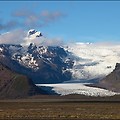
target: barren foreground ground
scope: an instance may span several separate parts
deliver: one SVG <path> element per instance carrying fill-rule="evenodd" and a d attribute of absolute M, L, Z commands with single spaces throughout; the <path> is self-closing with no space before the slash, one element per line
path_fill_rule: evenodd
<path fill-rule="evenodd" d="M 83 120 L 87 119 L 86 120 L 92 119 L 90 120 L 109 119 L 107 120 L 114 119 L 120 119 L 120 102 L 118 101 L 112 101 L 93 100 L 95 101 L 91 100 L 92 101 L 77 99 L 71 99 L 55 98 L 47 99 L 49 98 L 41 99 L 35 99 L 31 98 L 33 99 L 12 100 L 0 100 L 0 119 L 15 119 L 15 120 L 19 119 L 23 119 L 23 120 L 27 119 L 32 120 L 37 119 L 41 120 L 44 119 L 48 120 L 57 119 L 61 119 L 59 120 L 65 119 L 69 120 L 71 119 L 75 120 L 76 119 Z"/>

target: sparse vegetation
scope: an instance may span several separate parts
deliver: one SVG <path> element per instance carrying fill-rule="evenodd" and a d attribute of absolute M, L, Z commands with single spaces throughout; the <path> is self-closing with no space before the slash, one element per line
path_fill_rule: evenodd
<path fill-rule="evenodd" d="M 106 119 L 110 120 L 111 119 L 120 119 L 120 103 L 118 102 L 79 102 L 57 102 L 41 102 L 40 98 L 39 101 L 35 102 L 34 99 L 29 99 L 31 100 L 17 101 L 18 100 L 10 101 L 12 100 L 2 101 L 0 103 L 0 119 L 41 119 L 50 119 L 77 119 L 82 120 L 87 119 L 87 120 L 91 119 L 95 120 Z"/>

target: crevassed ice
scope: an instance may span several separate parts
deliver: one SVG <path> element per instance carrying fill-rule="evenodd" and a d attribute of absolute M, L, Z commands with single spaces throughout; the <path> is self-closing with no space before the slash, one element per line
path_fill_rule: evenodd
<path fill-rule="evenodd" d="M 45 89 L 46 91 L 47 87 L 51 87 L 54 92 L 61 95 L 77 94 L 79 94 L 89 96 L 102 96 L 100 97 L 105 96 L 113 96 L 118 94 L 120 93 L 117 93 L 104 89 L 93 87 L 89 87 L 84 85 L 80 83 L 64 83 L 59 84 L 35 84 L 40 87 L 42 86 L 46 87 Z M 48 92 L 50 92 L 49 90 L 51 89 L 48 89 Z"/>
<path fill-rule="evenodd" d="M 105 77 L 107 75 L 112 72 L 115 67 L 116 63 L 120 61 L 120 45 L 108 45 L 90 44 L 69 44 L 65 49 L 72 53 L 73 54 L 69 54 L 69 58 L 73 59 L 74 60 L 74 64 L 73 69 L 69 70 L 72 72 L 72 79 L 88 79 L 86 80 L 92 79 Z"/>

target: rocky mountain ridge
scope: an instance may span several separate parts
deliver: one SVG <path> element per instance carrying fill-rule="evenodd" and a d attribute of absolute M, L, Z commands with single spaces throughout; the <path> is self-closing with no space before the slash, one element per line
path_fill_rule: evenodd
<path fill-rule="evenodd" d="M 68 68 L 72 68 L 74 62 L 67 58 L 67 51 L 65 51 L 62 47 L 58 46 L 46 46 L 48 47 L 42 46 L 36 46 L 36 45 L 32 43 L 28 46 L 15 45 L 5 44 L 1 44 L 0 47 L 0 62 L 13 70 L 17 72 L 28 76 L 32 79 L 34 83 L 57 83 L 72 79 L 71 78 L 71 74 Z"/>
<path fill-rule="evenodd" d="M 117 63 L 115 69 L 112 71 L 114 72 L 112 72 L 103 79 L 100 81 L 99 82 L 98 86 L 102 87 L 109 90 L 117 92 L 120 92 L 120 63 Z"/>

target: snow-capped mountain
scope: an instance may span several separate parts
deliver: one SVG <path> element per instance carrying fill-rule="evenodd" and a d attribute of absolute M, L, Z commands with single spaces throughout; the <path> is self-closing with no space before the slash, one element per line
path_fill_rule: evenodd
<path fill-rule="evenodd" d="M 28 31 L 26 36 L 23 41 L 24 42 L 20 45 L 10 44 L 0 44 L 0 62 L 4 64 L 13 70 L 22 74 L 24 74 L 28 76 L 30 78 L 36 83 L 57 83 L 72 79 L 71 78 L 71 74 L 69 71 L 70 67 L 71 69 L 73 65 L 73 62 L 67 58 L 67 51 L 65 51 L 63 47 L 59 46 L 44 46 L 40 44 L 36 44 L 36 41 L 42 41 L 44 40 L 44 36 L 42 36 L 42 33 L 33 29 L 32 29 Z"/>
<path fill-rule="evenodd" d="M 48 71 L 51 71 L 50 74 L 52 82 L 49 83 L 51 83 L 72 80 L 68 82 L 78 82 L 82 83 L 89 82 L 96 82 L 112 72 L 112 71 L 115 67 L 115 64 L 119 62 L 120 60 L 120 52 L 119 54 L 120 45 L 104 45 L 88 43 L 75 43 L 67 45 L 59 46 L 43 46 L 43 44 L 36 44 L 36 41 L 42 41 L 38 43 L 42 43 L 45 39 L 41 32 L 34 30 L 36 29 L 32 29 L 27 32 L 26 36 L 23 40 L 23 44 L 22 42 L 21 45 L 7 44 L 1 44 L 0 47 L 0 57 L 1 61 L 5 64 L 9 63 L 8 62 L 4 62 L 6 58 L 7 60 L 8 61 L 13 61 L 8 64 L 8 65 L 12 67 L 13 66 L 9 64 L 15 63 L 14 68 L 18 65 L 17 69 L 20 67 L 25 73 L 26 74 L 29 68 L 29 71 L 37 73 L 39 71 L 46 70 L 48 75 Z M 43 79 L 47 76 L 42 75 L 43 77 L 39 79 Z M 35 81 L 42 81 L 38 80 L 38 76 Z M 53 77 L 54 76 L 54 79 L 57 79 L 53 81 Z M 49 77 L 45 79 L 51 79 Z M 55 71 L 55 74 L 53 75 L 51 74 L 54 73 Z M 46 81 L 42 80 L 45 82 L 42 83 L 46 83 Z M 45 73 L 39 73 L 41 74 L 39 75 L 43 74 Z M 56 72 L 58 73 L 57 75 Z"/>
<path fill-rule="evenodd" d="M 36 46 L 36 45 L 32 43 L 28 46 L 14 45 L 1 44 L 0 47 L 0 62 L 13 70 L 22 74 L 24 74 L 31 78 L 35 83 L 57 83 L 72 79 L 71 78 L 71 74 L 69 71 L 70 67 L 71 69 L 73 65 L 73 63 L 71 60 L 67 59 L 67 51 L 64 50 L 64 48 L 57 46 L 54 47 L 50 46 L 44 47 L 46 46 Z"/>
<path fill-rule="evenodd" d="M 27 33 L 26 37 L 24 38 L 23 43 L 20 44 L 23 46 L 28 46 L 32 43 L 35 43 L 36 40 L 41 41 L 43 41 L 43 36 L 41 32 L 39 31 L 34 30 L 36 29 L 30 29 Z"/>
<path fill-rule="evenodd" d="M 31 39 L 33 39 L 37 37 L 41 37 L 42 35 L 43 34 L 39 31 L 34 30 L 36 29 L 30 29 L 28 32 L 27 36 Z"/>

